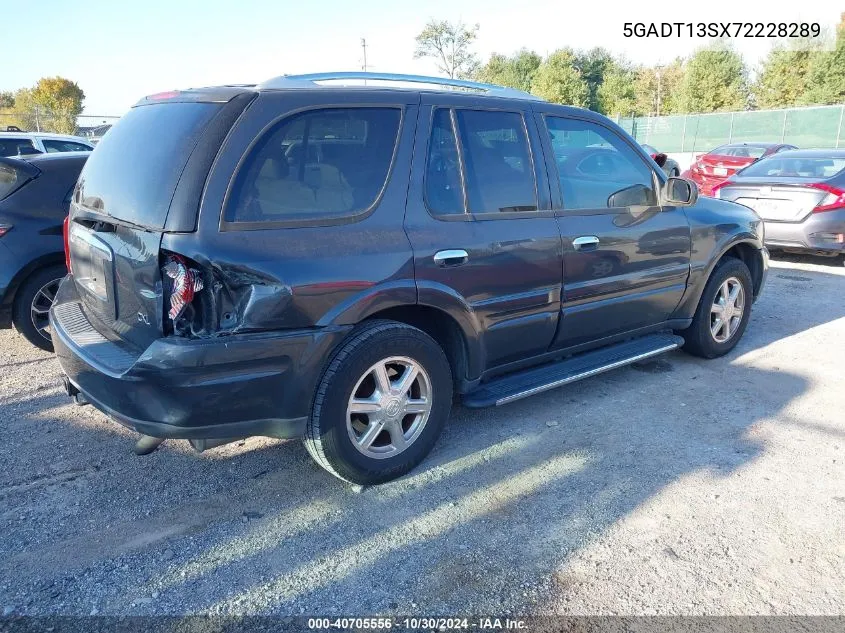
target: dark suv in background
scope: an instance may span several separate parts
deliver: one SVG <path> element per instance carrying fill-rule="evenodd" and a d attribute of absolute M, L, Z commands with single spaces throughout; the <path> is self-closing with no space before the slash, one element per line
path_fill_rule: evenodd
<path fill-rule="evenodd" d="M 222 87 L 163 93 L 145 98 L 117 123 L 94 151 L 74 192 L 68 232 L 71 273 L 62 283 L 50 316 L 68 393 L 148 437 L 189 439 L 198 450 L 244 436 L 304 437 L 311 456 L 332 474 L 359 484 L 381 483 L 411 470 L 430 451 L 449 415 L 455 393 L 470 407 L 499 405 L 682 346 L 693 354 L 709 358 L 728 353 L 741 337 L 768 270 L 760 219 L 747 207 L 715 199 L 698 199 L 695 184 L 667 177 L 637 143 L 609 119 L 587 110 L 550 104 L 518 91 L 468 82 L 406 76 L 345 73 L 276 78 L 257 86 Z"/>

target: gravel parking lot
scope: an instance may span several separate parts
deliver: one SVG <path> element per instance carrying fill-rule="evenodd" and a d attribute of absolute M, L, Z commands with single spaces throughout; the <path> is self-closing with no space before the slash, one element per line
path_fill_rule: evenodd
<path fill-rule="evenodd" d="M 423 615 L 467 613 L 664 614 L 845 614 L 845 266 L 822 260 L 792 257 L 774 261 L 765 293 L 756 305 L 746 337 L 728 358 L 703 362 L 679 352 L 497 409 L 456 411 L 433 453 L 414 474 L 386 486 L 356 491 L 329 476 L 310 461 L 301 443 L 256 438 L 197 455 L 183 442 L 168 442 L 146 458 L 132 455 L 134 437 L 91 407 L 73 406 L 60 390 L 58 363 L 11 332 L 0 332 L 0 605 L 5 613 L 38 614 L 347 614 L 390 613 Z"/>

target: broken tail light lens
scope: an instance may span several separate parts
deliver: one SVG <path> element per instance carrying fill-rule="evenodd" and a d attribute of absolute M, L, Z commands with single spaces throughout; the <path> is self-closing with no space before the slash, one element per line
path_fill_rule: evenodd
<path fill-rule="evenodd" d="M 168 315 L 172 322 L 176 321 L 182 314 L 187 306 L 192 302 L 196 293 L 202 290 L 204 284 L 200 271 L 191 267 L 186 259 L 178 255 L 172 254 L 168 256 L 162 269 L 165 276 L 171 279 L 171 286 Z"/>
<path fill-rule="evenodd" d="M 71 266 L 70 254 L 69 241 L 69 216 L 65 216 L 63 223 L 63 241 L 65 262 L 68 273 L 72 273 Z"/>

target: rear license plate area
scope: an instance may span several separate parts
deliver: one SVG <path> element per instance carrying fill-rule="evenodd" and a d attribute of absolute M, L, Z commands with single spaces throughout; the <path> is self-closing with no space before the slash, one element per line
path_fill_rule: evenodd
<path fill-rule="evenodd" d="M 85 303 L 93 307 L 100 313 L 115 318 L 116 304 L 112 293 L 114 275 L 113 268 L 114 257 L 110 246 L 97 237 L 95 233 L 78 224 L 73 224 L 69 237 L 69 243 L 71 251 L 73 276 L 78 288 L 83 292 Z"/>

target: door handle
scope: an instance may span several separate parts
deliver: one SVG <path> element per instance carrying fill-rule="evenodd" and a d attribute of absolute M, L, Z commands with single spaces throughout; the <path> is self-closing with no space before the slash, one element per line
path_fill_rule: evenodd
<path fill-rule="evenodd" d="M 433 257 L 434 262 L 441 267 L 458 266 L 468 262 L 468 252 L 462 249 L 450 249 L 446 250 L 438 251 Z"/>
<path fill-rule="evenodd" d="M 581 236 L 573 240 L 573 245 L 576 250 L 590 250 L 596 248 L 599 244 L 600 241 L 598 237 L 594 236 Z"/>

